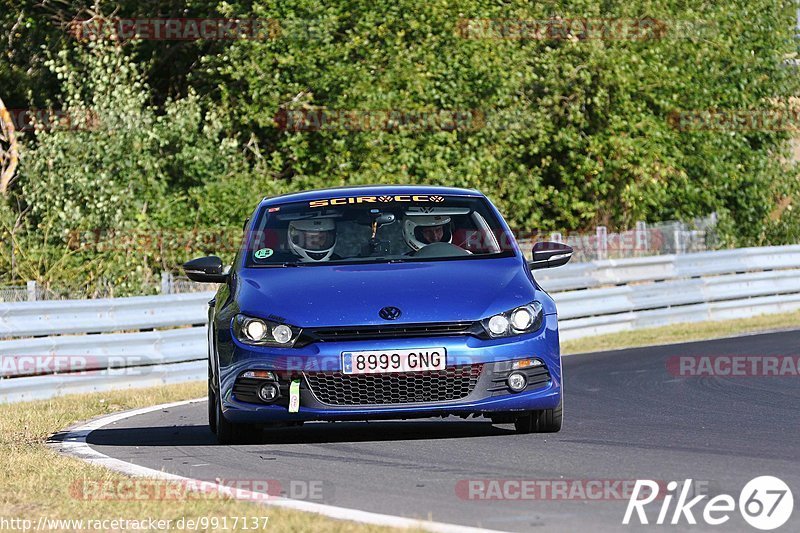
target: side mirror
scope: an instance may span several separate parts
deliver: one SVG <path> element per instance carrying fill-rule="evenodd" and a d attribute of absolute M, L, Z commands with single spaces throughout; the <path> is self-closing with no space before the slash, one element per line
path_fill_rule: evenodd
<path fill-rule="evenodd" d="M 186 262 L 182 266 L 187 276 L 191 280 L 199 282 L 216 283 L 223 283 L 227 281 L 228 275 L 224 270 L 222 260 L 216 256 L 206 256 Z"/>
<path fill-rule="evenodd" d="M 570 260 L 572 256 L 573 250 L 570 246 L 561 243 L 553 242 L 538 242 L 533 246 L 532 261 L 528 262 L 528 265 L 531 270 L 561 266 L 567 264 Z"/>

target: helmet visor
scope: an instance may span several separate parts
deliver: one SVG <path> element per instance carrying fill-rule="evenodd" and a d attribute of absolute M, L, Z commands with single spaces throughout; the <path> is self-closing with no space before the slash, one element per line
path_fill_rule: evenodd
<path fill-rule="evenodd" d="M 451 232 L 448 224 L 443 225 L 423 226 L 417 226 L 414 230 L 415 239 L 425 244 L 430 244 L 436 242 L 449 242 L 451 239 Z"/>
<path fill-rule="evenodd" d="M 335 230 L 304 230 L 293 228 L 290 231 L 290 237 L 295 245 L 303 249 L 310 251 L 322 251 L 330 249 L 335 244 Z"/>

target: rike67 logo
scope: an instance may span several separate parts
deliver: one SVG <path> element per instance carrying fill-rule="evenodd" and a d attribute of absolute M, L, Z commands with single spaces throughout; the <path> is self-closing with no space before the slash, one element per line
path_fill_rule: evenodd
<path fill-rule="evenodd" d="M 649 524 L 644 508 L 657 500 L 661 505 L 655 524 L 662 525 L 668 523 L 674 525 L 683 523 L 697 525 L 696 512 L 706 524 L 714 526 L 726 524 L 738 505 L 733 496 L 726 494 L 717 495 L 711 498 L 704 505 L 700 504 L 708 495 L 700 495 L 689 499 L 692 487 L 692 479 L 686 479 L 682 486 L 677 481 L 670 481 L 666 486 L 666 494 L 659 493 L 664 484 L 651 480 L 637 480 L 630 498 L 622 523 L 629 526 L 635 513 L 640 524 Z M 794 504 L 791 490 L 781 479 L 771 476 L 760 476 L 749 481 L 740 492 L 738 499 L 739 512 L 747 523 L 760 530 L 773 530 L 785 524 L 791 516 Z M 673 499 L 676 505 L 672 509 Z"/>

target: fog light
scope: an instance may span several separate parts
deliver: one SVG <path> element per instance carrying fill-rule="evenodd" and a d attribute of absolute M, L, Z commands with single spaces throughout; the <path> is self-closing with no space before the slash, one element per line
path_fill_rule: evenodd
<path fill-rule="evenodd" d="M 268 383 L 263 385 L 262 385 L 258 391 L 258 395 L 261 400 L 268 403 L 274 401 L 279 397 L 279 391 L 277 385 L 273 383 Z"/>
<path fill-rule="evenodd" d="M 515 392 L 521 391 L 525 388 L 527 384 L 527 380 L 524 374 L 517 372 L 513 372 L 508 378 L 508 385 L 511 390 Z"/>

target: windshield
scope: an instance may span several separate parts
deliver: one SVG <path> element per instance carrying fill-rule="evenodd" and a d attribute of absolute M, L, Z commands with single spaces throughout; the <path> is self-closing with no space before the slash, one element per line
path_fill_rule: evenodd
<path fill-rule="evenodd" d="M 318 265 L 336 263 L 452 260 L 510 256 L 514 254 L 511 236 L 507 234 L 485 199 L 473 197 L 426 195 L 391 195 L 342 197 L 285 204 L 261 209 L 249 235 L 246 250 L 246 266 L 251 267 Z"/>

